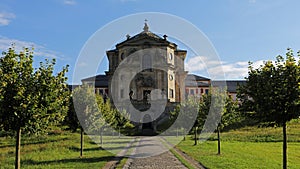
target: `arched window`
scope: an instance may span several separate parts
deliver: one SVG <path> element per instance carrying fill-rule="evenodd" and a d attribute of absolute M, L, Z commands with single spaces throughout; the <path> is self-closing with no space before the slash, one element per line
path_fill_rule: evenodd
<path fill-rule="evenodd" d="M 121 60 L 124 60 L 125 56 L 125 54 L 123 52 L 121 55 Z"/>

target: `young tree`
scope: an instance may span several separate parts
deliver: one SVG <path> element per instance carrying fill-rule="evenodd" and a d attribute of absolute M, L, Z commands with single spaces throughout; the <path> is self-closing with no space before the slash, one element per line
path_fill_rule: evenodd
<path fill-rule="evenodd" d="M 70 94 L 71 96 L 70 95 L 69 108 L 67 114 L 64 120 L 63 124 L 67 125 L 72 132 L 76 132 L 77 129 L 80 128 L 80 124 L 78 119 L 76 113 L 74 106 L 72 94 Z"/>
<path fill-rule="evenodd" d="M 221 152 L 221 143 L 220 134 L 223 129 L 228 126 L 237 122 L 239 122 L 240 118 L 240 114 L 238 111 L 238 103 L 232 99 L 232 98 L 227 95 L 225 97 L 225 106 L 222 112 L 221 117 L 221 122 L 218 124 L 217 129 L 218 148 L 218 153 L 220 156 Z"/>
<path fill-rule="evenodd" d="M 65 73 L 67 72 L 67 67 L 56 75 L 53 75 L 55 60 L 50 61 L 46 60 L 46 63 L 40 63 L 40 66 L 35 72 L 33 66 L 33 52 L 26 48 L 18 54 L 15 51 L 13 47 L 8 50 L 9 51 L 3 53 L 3 57 L 0 58 L 0 123 L 2 123 L 5 130 L 11 130 L 16 132 L 16 151 L 15 168 L 20 169 L 20 154 L 21 134 L 22 130 L 32 133 L 37 133 L 42 132 L 49 125 L 56 124 L 62 121 L 68 108 L 67 106 L 68 102 L 69 94 L 67 89 Z"/>
<path fill-rule="evenodd" d="M 93 133 L 99 133 L 100 135 L 100 144 L 102 148 L 103 141 L 102 136 L 103 136 L 103 132 L 105 128 L 110 126 L 111 125 L 110 122 L 114 115 L 114 111 L 111 106 L 110 100 L 109 99 L 105 100 L 102 95 L 96 94 L 96 101 L 98 108 L 98 110 L 92 114 L 90 115 L 89 120 L 91 122 L 88 130 Z"/>
<path fill-rule="evenodd" d="M 81 136 L 80 153 L 80 157 L 82 157 L 83 153 L 84 133 L 84 129 L 88 130 L 91 125 L 92 125 L 91 116 L 95 114 L 98 110 L 98 107 L 96 101 L 96 96 L 94 90 L 94 88 L 87 85 L 82 85 L 82 86 L 75 88 L 72 93 L 72 98 L 74 103 L 74 107 L 79 121 L 80 123 Z"/>
<path fill-rule="evenodd" d="M 238 96 L 241 100 L 243 109 L 249 112 L 250 116 L 258 120 L 262 123 L 270 125 L 283 126 L 283 168 L 287 169 L 287 141 L 286 126 L 287 122 L 300 116 L 300 71 L 300 61 L 296 61 L 293 51 L 288 48 L 285 59 L 281 56 L 277 56 L 275 63 L 268 61 L 255 70 L 250 62 L 248 73 L 250 75 L 246 78 L 247 84 L 240 88 Z"/>
<path fill-rule="evenodd" d="M 197 117 L 199 105 L 199 98 L 191 96 L 190 95 L 187 99 L 180 104 L 176 106 L 174 110 L 170 112 L 170 117 L 169 115 L 170 120 L 172 123 L 172 127 L 174 130 L 183 129 L 184 131 L 188 131 L 192 129 L 190 128 L 194 129 L 194 134 L 195 146 L 197 143 L 197 132 L 198 124 Z M 190 124 L 193 122 L 194 122 L 194 124 Z"/>
<path fill-rule="evenodd" d="M 215 128 L 216 128 L 218 144 L 218 154 L 221 154 L 221 141 L 220 134 L 221 132 L 225 127 L 230 125 L 238 121 L 239 117 L 239 114 L 237 110 L 238 106 L 237 102 L 233 101 L 232 98 L 229 97 L 227 93 L 222 90 L 220 91 L 219 89 L 215 88 L 211 88 L 208 94 L 203 95 L 200 101 L 198 120 L 199 127 L 203 128 L 204 126 L 205 120 L 211 121 L 210 123 L 206 124 L 206 127 Z M 209 115 L 210 112 L 210 117 Z"/>

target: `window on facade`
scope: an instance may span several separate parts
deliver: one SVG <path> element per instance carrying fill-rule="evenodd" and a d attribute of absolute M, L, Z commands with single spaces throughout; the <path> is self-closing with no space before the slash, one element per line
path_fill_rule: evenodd
<path fill-rule="evenodd" d="M 143 70 L 148 69 L 152 70 L 152 57 L 148 55 L 144 55 L 143 57 L 142 55 L 142 68 Z"/>
<path fill-rule="evenodd" d="M 201 87 L 201 94 L 204 93 L 203 89 Z"/>
<path fill-rule="evenodd" d="M 99 92 L 102 96 L 104 94 L 103 89 L 99 89 Z"/>
<path fill-rule="evenodd" d="M 169 98 L 174 98 L 174 93 L 173 89 L 169 89 Z"/>
<path fill-rule="evenodd" d="M 169 53 L 169 60 L 172 60 L 173 58 L 173 54 L 171 53 Z"/>
<path fill-rule="evenodd" d="M 170 80 L 172 81 L 174 79 L 173 75 L 170 74 L 169 77 Z"/>
<path fill-rule="evenodd" d="M 190 89 L 190 94 L 193 95 L 194 95 L 194 89 Z"/>
<path fill-rule="evenodd" d="M 200 93 L 199 92 L 199 89 L 196 89 L 196 94 Z"/>
<path fill-rule="evenodd" d="M 121 59 L 122 61 L 125 57 L 125 54 L 123 52 L 121 55 Z"/>
<path fill-rule="evenodd" d="M 124 98 L 124 89 L 121 89 L 120 92 L 120 98 Z"/>
<path fill-rule="evenodd" d="M 209 92 L 209 90 L 207 89 L 205 89 L 205 94 L 208 94 Z"/>
<path fill-rule="evenodd" d="M 95 84 L 92 82 L 87 82 L 86 84 L 91 87 Z"/>

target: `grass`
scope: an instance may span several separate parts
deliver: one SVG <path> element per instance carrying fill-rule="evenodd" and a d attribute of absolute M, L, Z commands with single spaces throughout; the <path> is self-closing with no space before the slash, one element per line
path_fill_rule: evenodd
<path fill-rule="evenodd" d="M 191 136 L 187 137 L 185 141 L 180 142 L 177 147 L 204 165 L 209 168 L 261 168 L 281 168 L 282 164 L 282 128 L 267 128 L 245 127 L 241 129 L 228 131 L 221 134 L 221 155 L 217 155 L 217 148 L 216 135 L 214 134 L 206 141 L 193 147 L 194 141 Z M 91 140 L 99 141 L 98 135 L 93 138 L 85 137 L 84 150 L 84 156 L 79 159 L 80 133 L 59 132 L 53 135 L 34 137 L 22 137 L 21 156 L 21 167 L 24 168 L 74 168 L 101 168 L 110 160 L 115 156 L 114 151 L 118 151 L 130 142 L 131 138 L 112 136 L 107 135 L 103 138 L 104 142 L 104 148 L 108 148 L 111 152 L 102 149 Z M 288 168 L 293 169 L 300 168 L 300 120 L 294 120 L 288 124 Z M 0 169 L 14 168 L 15 148 L 15 139 L 7 137 L 0 137 Z M 183 137 L 165 136 L 165 139 L 174 144 L 178 143 Z M 175 152 L 173 152 L 177 158 L 185 164 L 189 168 L 193 168 Z M 121 168 L 126 162 L 127 158 L 123 158 L 116 168 Z M 126 153 L 131 154 L 131 149 Z"/>
<path fill-rule="evenodd" d="M 234 169 L 247 168 L 267 168 L 265 169 L 274 168 L 282 168 L 282 128 L 267 128 L 247 127 L 239 130 L 234 130 L 227 132 L 221 134 L 221 155 L 217 155 L 217 143 L 215 140 L 216 136 L 214 134 L 211 139 L 196 146 L 193 146 L 194 142 L 191 137 L 177 145 L 177 147 L 207 167 L 212 169 L 217 168 L 230 168 Z M 288 167 L 291 169 L 296 169 L 300 168 L 300 120 L 296 120 L 288 124 Z"/>
<path fill-rule="evenodd" d="M 81 159 L 79 156 L 80 144 L 80 133 L 75 133 L 63 132 L 63 133 L 55 135 L 39 137 L 22 137 L 21 156 L 21 168 L 28 168 L 32 169 L 37 168 L 91 168 L 101 168 L 105 165 L 107 161 L 111 160 L 115 155 L 111 153 L 102 149 L 98 145 L 93 142 L 87 137 L 85 137 L 83 157 Z M 15 153 L 15 139 L 11 138 L 4 137 L 0 137 L 0 159 L 1 169 L 12 168 L 14 167 Z"/>

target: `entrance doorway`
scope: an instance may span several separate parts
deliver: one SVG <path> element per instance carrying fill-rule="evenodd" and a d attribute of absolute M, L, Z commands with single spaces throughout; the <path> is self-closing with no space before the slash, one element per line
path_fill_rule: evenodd
<path fill-rule="evenodd" d="M 143 100 L 148 101 L 149 101 L 150 97 L 151 90 L 143 90 Z"/>
<path fill-rule="evenodd" d="M 143 118 L 143 122 L 142 127 L 143 131 L 145 129 L 149 129 L 153 130 L 153 128 L 152 119 L 150 115 L 146 114 Z"/>

